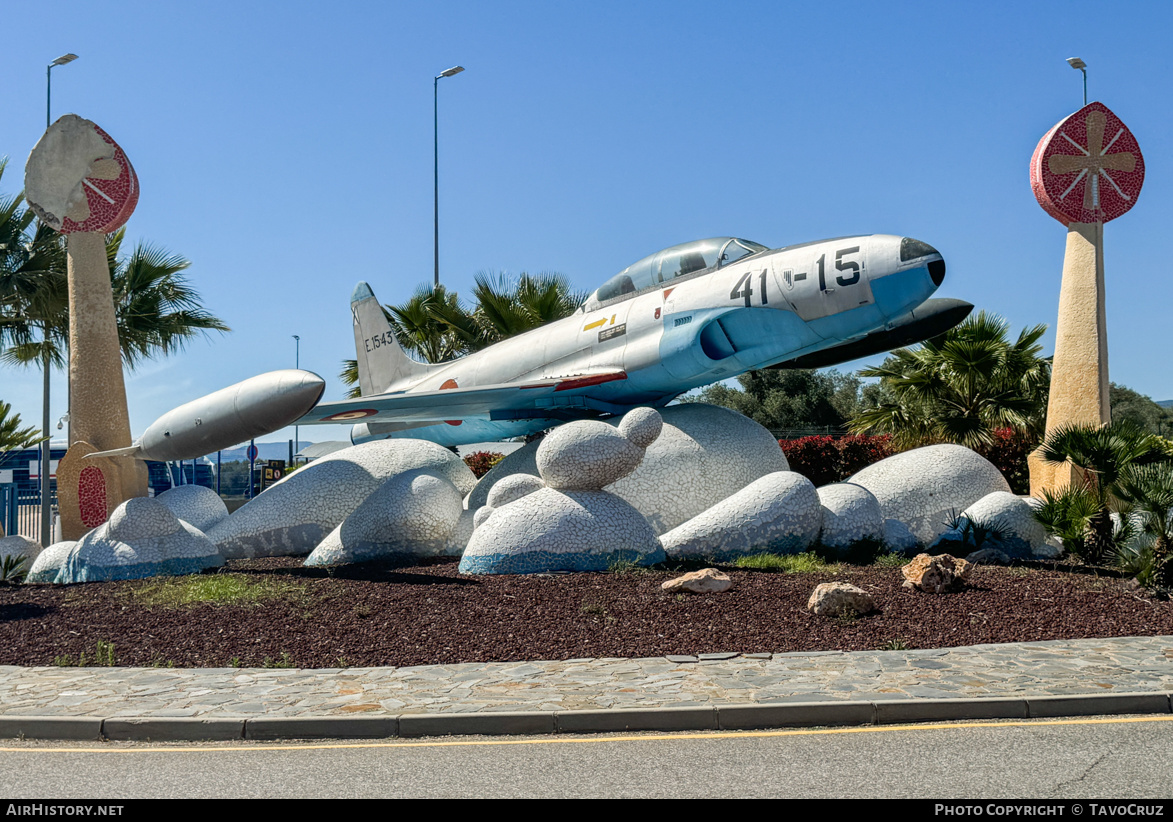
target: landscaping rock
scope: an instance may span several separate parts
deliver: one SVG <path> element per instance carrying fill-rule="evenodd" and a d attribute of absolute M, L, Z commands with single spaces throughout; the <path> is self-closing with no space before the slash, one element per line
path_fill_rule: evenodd
<path fill-rule="evenodd" d="M 864 590 L 845 582 L 820 583 L 812 593 L 807 604 L 807 609 L 818 616 L 836 616 L 844 613 L 865 614 L 876 610 L 873 598 Z"/>
<path fill-rule="evenodd" d="M 719 593 L 727 591 L 733 587 L 733 582 L 725 573 L 713 568 L 707 568 L 663 582 L 661 586 L 662 590 L 669 593 L 689 592 L 694 593 Z"/>
<path fill-rule="evenodd" d="M 905 579 L 904 588 L 913 588 L 932 593 L 941 593 L 959 588 L 973 567 L 967 560 L 958 559 L 948 554 L 933 556 L 923 553 L 913 558 L 911 562 L 902 568 L 902 573 Z"/>

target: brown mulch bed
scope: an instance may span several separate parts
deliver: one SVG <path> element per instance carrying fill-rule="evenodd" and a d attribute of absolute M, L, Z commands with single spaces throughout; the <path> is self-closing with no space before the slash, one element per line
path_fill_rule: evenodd
<path fill-rule="evenodd" d="M 659 584 L 679 574 L 654 569 L 615 573 L 520 576 L 462 576 L 449 559 L 398 570 L 371 563 L 332 570 L 303 568 L 298 558 L 232 561 L 224 571 L 295 586 L 287 595 L 252 605 L 203 604 L 175 607 L 141 605 L 142 588 L 159 582 L 144 580 L 65 586 L 0 586 L 0 665 L 52 665 L 60 657 L 92 656 L 99 641 L 112 644 L 118 665 L 338 667 L 604 657 L 634 657 L 721 652 L 769 652 L 936 647 L 1019 641 L 1173 634 L 1173 603 L 1155 599 L 1122 578 L 1044 567 L 979 567 L 961 592 L 933 595 L 904 589 L 899 568 L 843 565 L 837 573 L 792 574 L 727 569 L 736 586 L 727 594 L 668 595 Z M 817 583 L 842 579 L 872 592 L 880 612 L 851 620 L 812 616 L 804 606 Z"/>

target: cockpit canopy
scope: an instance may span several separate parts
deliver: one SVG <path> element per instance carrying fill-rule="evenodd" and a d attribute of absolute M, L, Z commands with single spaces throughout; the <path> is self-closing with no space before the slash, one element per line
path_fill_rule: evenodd
<path fill-rule="evenodd" d="M 768 250 L 766 246 L 746 240 L 732 237 L 719 237 L 695 241 L 671 247 L 639 260 L 604 283 L 587 301 L 585 306 L 587 310 L 655 288 L 678 278 L 711 271 L 753 254 Z"/>

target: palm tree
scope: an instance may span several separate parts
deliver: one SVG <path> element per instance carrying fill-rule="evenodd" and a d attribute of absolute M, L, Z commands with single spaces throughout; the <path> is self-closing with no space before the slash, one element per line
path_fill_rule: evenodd
<path fill-rule="evenodd" d="M 11 414 L 11 405 L 0 400 L 0 464 L 9 451 L 21 450 L 41 442 L 43 438 L 35 427 L 20 428 L 21 418 L 19 414 Z"/>
<path fill-rule="evenodd" d="M 442 286 L 421 286 L 406 303 L 396 306 L 388 305 L 383 309 L 401 346 L 431 363 L 444 362 L 482 349 L 499 341 L 571 315 L 588 295 L 573 290 L 567 277 L 558 273 L 522 274 L 514 281 L 506 275 L 483 272 L 476 275 L 473 290 L 474 306 L 470 311 L 461 305 L 456 292 L 449 292 Z M 347 397 L 359 397 L 357 361 L 345 360 L 339 375 L 344 384 L 351 386 Z"/>
<path fill-rule="evenodd" d="M 1043 504 L 1035 516 L 1050 530 L 1064 540 L 1069 549 L 1093 563 L 1101 563 L 1115 552 L 1116 542 L 1113 533 L 1112 511 L 1127 515 L 1128 509 L 1120 500 L 1144 500 L 1146 472 L 1136 473 L 1141 467 L 1167 459 L 1162 439 L 1145 432 L 1129 419 L 1102 426 L 1070 425 L 1055 430 L 1046 438 L 1039 451 L 1040 457 L 1048 463 L 1061 464 L 1069 461 L 1079 469 L 1074 483 L 1056 493 L 1045 492 Z"/>
<path fill-rule="evenodd" d="M 995 430 L 1007 427 L 1041 437 L 1045 421 L 1046 398 L 1050 379 L 1050 359 L 1040 357 L 1041 347 L 1038 342 L 1047 327 L 1039 325 L 1023 330 L 1012 344 L 1007 337 L 1008 324 L 1000 318 L 982 311 L 944 334 L 913 347 L 895 351 L 878 367 L 861 369 L 860 376 L 881 378 L 881 400 L 877 406 L 857 412 L 848 425 L 856 433 L 890 433 L 896 446 L 907 447 L 935 442 L 954 442 L 974 448 L 993 443 Z"/>
<path fill-rule="evenodd" d="M 42 364 L 63 368 L 68 345 L 69 321 L 68 286 L 63 238 L 38 221 L 33 229 L 33 211 L 22 206 L 22 195 L 0 200 L 0 362 L 18 365 Z M 199 296 L 180 273 L 190 266 L 189 260 L 140 242 L 128 257 L 121 255 L 126 230 L 121 229 L 105 238 L 123 361 L 131 369 L 145 359 L 179 350 L 191 337 L 210 331 L 229 331 L 227 325 L 200 307 Z M 0 177 L 5 163 L 0 162 Z"/>
<path fill-rule="evenodd" d="M 1152 541 L 1151 545 L 1155 580 L 1167 586 L 1173 585 L 1173 506 L 1173 467 L 1166 463 L 1127 467 L 1117 486 L 1117 492 L 1120 498 L 1133 506 L 1134 513 L 1138 515 L 1145 535 Z"/>

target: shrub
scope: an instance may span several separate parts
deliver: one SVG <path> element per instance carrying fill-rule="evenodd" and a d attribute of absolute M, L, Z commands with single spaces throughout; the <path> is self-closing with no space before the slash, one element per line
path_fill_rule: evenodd
<path fill-rule="evenodd" d="M 805 476 L 818 487 L 843 480 L 869 465 L 896 453 L 889 436 L 854 435 L 838 438 L 827 436 L 810 436 L 792 440 L 779 441 L 792 470 Z"/>
<path fill-rule="evenodd" d="M 484 451 L 478 451 L 464 457 L 464 461 L 473 472 L 478 479 L 482 477 L 498 463 L 503 459 L 505 455 L 501 453 Z"/>
<path fill-rule="evenodd" d="M 976 450 L 984 457 L 996 466 L 1004 476 L 1011 487 L 1012 492 L 1020 495 L 1029 493 L 1030 482 L 1027 458 L 1038 444 L 1037 439 L 1026 433 L 1009 428 L 1004 428 L 994 431 L 994 443 Z"/>
<path fill-rule="evenodd" d="M 807 477 L 817 487 L 838 481 L 839 473 L 840 455 L 833 438 L 829 436 L 809 436 L 797 439 L 779 441 L 792 471 L 799 473 Z"/>

